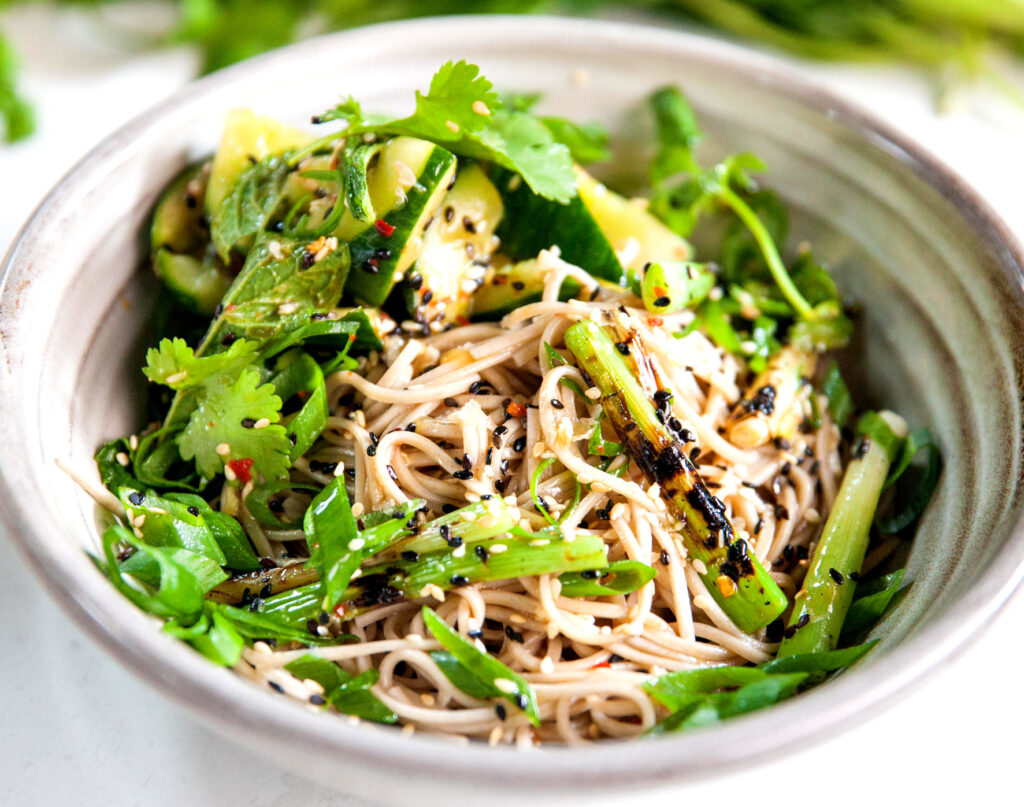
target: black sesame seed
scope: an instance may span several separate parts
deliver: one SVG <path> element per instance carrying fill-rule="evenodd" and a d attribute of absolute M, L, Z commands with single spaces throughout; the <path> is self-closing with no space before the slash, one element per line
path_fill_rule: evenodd
<path fill-rule="evenodd" d="M 519 452 L 523 451 L 526 445 L 526 436 L 521 436 L 514 441 L 512 446 L 515 451 Z"/>
<path fill-rule="evenodd" d="M 514 629 L 509 625 L 507 625 L 504 631 L 506 636 L 511 640 L 518 643 L 524 643 L 524 638 L 522 634 Z"/>
<path fill-rule="evenodd" d="M 504 705 L 498 703 L 495 707 L 495 712 L 498 718 L 503 721 L 507 718 L 507 711 Z"/>
<path fill-rule="evenodd" d="M 393 467 L 390 464 L 386 465 L 386 470 L 389 476 L 392 480 L 397 482 L 398 478 L 396 473 Z"/>
<path fill-rule="evenodd" d="M 422 286 L 423 280 L 422 276 L 418 274 L 414 274 L 407 281 L 409 286 L 414 290 L 418 290 Z"/>
<path fill-rule="evenodd" d="M 425 305 L 430 303 L 433 298 L 433 294 L 432 290 L 428 290 L 423 293 L 422 298 L 422 303 Z"/>
<path fill-rule="evenodd" d="M 443 514 L 448 514 L 453 512 L 458 509 L 456 506 L 449 503 L 443 503 L 441 509 Z"/>
<path fill-rule="evenodd" d="M 624 356 L 628 356 L 630 353 L 629 343 L 622 341 L 620 342 L 616 342 L 615 345 L 616 349 Z"/>
<path fill-rule="evenodd" d="M 463 469 L 455 472 L 451 475 L 456 479 L 461 480 L 467 480 L 471 479 L 473 475 L 472 471 Z"/>
<path fill-rule="evenodd" d="M 401 554 L 402 559 L 411 562 L 417 562 L 419 559 L 419 555 L 417 552 L 410 550 L 405 550 Z"/>
<path fill-rule="evenodd" d="M 482 629 L 476 628 L 478 629 L 471 630 L 467 632 L 467 637 L 475 639 L 479 639 L 483 637 L 483 633 Z"/>
<path fill-rule="evenodd" d="M 512 284 L 513 289 L 518 292 L 525 289 L 525 283 L 521 281 L 514 281 Z"/>
<path fill-rule="evenodd" d="M 375 456 L 376 452 L 376 446 L 371 444 L 371 445 L 367 446 L 366 451 L 367 456 Z"/>
<path fill-rule="evenodd" d="M 483 382 L 478 380 L 474 382 L 469 386 L 468 391 L 471 394 L 477 394 L 483 386 Z"/>
<path fill-rule="evenodd" d="M 186 508 L 187 512 L 193 516 L 199 516 L 200 512 L 199 508 L 193 505 L 191 505 Z"/>
<path fill-rule="evenodd" d="M 670 563 L 670 557 L 666 550 L 661 549 L 660 554 L 660 561 L 663 566 L 668 566 Z"/>
<path fill-rule="evenodd" d="M 451 585 L 456 586 L 462 586 L 467 585 L 469 581 L 467 577 L 460 575 L 453 575 L 450 579 Z"/>
<path fill-rule="evenodd" d="M 487 562 L 489 555 L 487 549 L 482 545 L 477 545 L 474 549 L 474 554 L 482 561 Z"/>
<path fill-rule="evenodd" d="M 551 399 L 551 404 L 553 408 L 560 410 L 565 407 L 559 399 Z"/>
<path fill-rule="evenodd" d="M 666 307 L 670 305 L 671 301 L 668 296 L 660 296 L 654 300 L 654 305 L 657 307 Z"/>
<path fill-rule="evenodd" d="M 268 685 L 271 689 L 280 694 L 284 694 L 284 690 L 282 686 L 276 682 L 272 681 L 268 681 Z"/>
<path fill-rule="evenodd" d="M 140 506 L 144 503 L 145 499 L 145 494 L 141 492 L 137 491 L 133 491 L 128 495 L 128 499 L 131 504 L 135 506 Z"/>
<path fill-rule="evenodd" d="M 451 205 L 449 205 L 444 208 L 443 213 L 444 222 L 449 223 L 453 220 L 455 211 Z"/>
<path fill-rule="evenodd" d="M 273 592 L 273 587 L 272 583 L 268 582 L 262 586 L 259 592 L 258 596 L 262 599 L 269 597 Z"/>
<path fill-rule="evenodd" d="M 256 421 L 255 419 L 248 417 L 241 419 L 241 424 L 243 428 L 250 429 L 255 427 Z"/>
<path fill-rule="evenodd" d="M 810 619 L 810 614 L 806 612 L 803 612 L 797 621 L 795 626 L 797 629 L 801 628 L 805 626 L 809 623 Z"/>
<path fill-rule="evenodd" d="M 458 403 L 455 399 L 451 397 L 446 397 L 443 402 L 446 406 L 451 407 L 457 407 Z"/>
<path fill-rule="evenodd" d="M 309 698 L 309 702 L 314 705 L 320 706 L 326 704 L 324 697 L 318 694 L 312 694 Z"/>
<path fill-rule="evenodd" d="M 769 624 L 766 629 L 766 637 L 769 642 L 777 642 L 781 641 L 785 627 L 782 619 L 778 618 Z"/>
<path fill-rule="evenodd" d="M 837 585 L 842 585 L 844 582 L 844 577 L 841 572 L 834 568 L 830 568 L 829 573 L 830 577 L 835 581 Z"/>
<path fill-rule="evenodd" d="M 527 707 L 529 702 L 526 696 L 521 693 L 517 693 L 514 698 L 516 704 L 518 708 L 525 711 Z"/>

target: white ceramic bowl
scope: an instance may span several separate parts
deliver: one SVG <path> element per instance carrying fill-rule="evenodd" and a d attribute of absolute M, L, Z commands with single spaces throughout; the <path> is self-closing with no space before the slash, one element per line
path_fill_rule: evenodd
<path fill-rule="evenodd" d="M 857 723 L 899 695 L 977 632 L 1012 592 L 1022 575 L 1021 497 L 1024 300 L 1019 249 L 997 218 L 949 170 L 877 120 L 769 60 L 715 41 L 642 27 L 549 18 L 465 17 L 385 25 L 321 38 L 256 59 L 195 83 L 114 134 L 75 167 L 35 212 L 7 257 L 0 292 L 0 439 L 3 517 L 11 536 L 69 616 L 120 660 L 214 728 L 307 774 L 348 790 L 388 801 L 445 802 L 472 794 L 503 802 L 538 796 L 580 796 L 667 785 L 766 758 Z M 216 668 L 170 637 L 111 588 L 85 555 L 96 539 L 92 504 L 54 465 L 58 457 L 86 464 L 99 442 L 139 427 L 139 351 L 154 284 L 142 264 L 144 222 L 159 189 L 190 157 L 212 150 L 227 109 L 245 105 L 299 123 L 350 92 L 372 109 L 401 111 L 439 65 L 452 57 L 472 60 L 501 88 L 545 91 L 545 107 L 574 118 L 603 120 L 616 134 L 617 161 L 608 174 L 628 184 L 649 150 L 651 132 L 641 100 L 655 86 L 677 82 L 691 96 L 710 135 L 707 151 L 751 150 L 768 160 L 770 181 L 795 207 L 793 240 L 807 238 L 835 268 L 840 285 L 864 303 L 853 360 L 856 394 L 863 403 L 884 402 L 937 433 L 947 458 L 943 480 L 910 560 L 911 594 L 878 631 L 882 642 L 863 664 L 825 686 L 770 710 L 691 734 L 625 744 L 610 742 L 579 749 L 553 748 L 529 755 L 474 744 L 466 747 L 320 715 Z"/>

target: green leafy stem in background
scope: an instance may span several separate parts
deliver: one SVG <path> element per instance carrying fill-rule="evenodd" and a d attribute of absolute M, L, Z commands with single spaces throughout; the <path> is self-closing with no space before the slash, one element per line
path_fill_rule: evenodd
<path fill-rule="evenodd" d="M 660 8 L 730 34 L 809 58 L 852 61 L 902 61 L 937 70 L 952 65 L 961 75 L 985 77 L 1023 104 L 1021 92 L 990 66 L 989 53 L 998 50 L 1017 56 L 1024 54 L 1024 0 L 730 0 L 623 0 L 617 4 Z M 612 0 L 435 0 L 429 3 L 414 0 L 253 0 L 179 0 L 177 24 L 152 44 L 185 43 L 199 48 L 205 73 L 315 33 L 404 18 L 460 13 L 586 12 L 613 5 Z M 17 64 L 11 43 L 0 34 L 0 118 L 7 143 L 22 139 L 33 133 L 34 123 L 31 105 L 17 92 Z M 96 0 L 58 0 L 57 5 L 100 5 Z M 0 9 L 27 4 L 13 0 L 0 0 Z"/>

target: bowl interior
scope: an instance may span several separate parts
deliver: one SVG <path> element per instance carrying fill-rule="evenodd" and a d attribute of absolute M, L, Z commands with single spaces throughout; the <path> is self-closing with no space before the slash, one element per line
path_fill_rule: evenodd
<path fill-rule="evenodd" d="M 1019 579 L 1022 548 L 1014 537 L 1020 518 L 1023 306 L 1019 256 L 996 220 L 944 171 L 865 117 L 763 60 L 721 44 L 634 27 L 561 20 L 465 18 L 393 25 L 328 37 L 240 66 L 198 84 L 116 135 L 85 160 L 44 204 L 10 254 L 0 300 L 0 388 L 7 414 L 0 426 L 6 517 L 12 532 L 69 609 L 125 660 L 206 712 L 208 719 L 273 751 L 300 759 L 343 751 L 351 767 L 400 766 L 432 779 L 458 771 L 465 787 L 483 786 L 478 764 L 500 750 L 464 749 L 454 761 L 436 742 L 353 728 L 340 720 L 317 718 L 206 665 L 111 592 L 81 551 L 95 545 L 95 507 L 54 464 L 60 458 L 85 469 L 100 442 L 140 427 L 140 356 L 154 284 L 142 261 L 146 216 L 161 187 L 189 158 L 212 150 L 226 109 L 245 105 L 298 124 L 350 92 L 372 110 L 403 111 L 439 64 L 452 57 L 474 60 L 501 89 L 545 92 L 543 108 L 572 118 L 605 122 L 614 134 L 617 159 L 604 173 L 629 185 L 642 169 L 652 131 L 641 99 L 657 85 L 679 83 L 692 100 L 707 133 L 705 156 L 752 150 L 768 162 L 767 180 L 793 209 L 791 245 L 805 239 L 833 269 L 840 288 L 863 304 L 855 345 L 843 358 L 859 404 L 885 404 L 935 432 L 945 457 L 942 480 L 910 556 L 911 594 L 877 631 L 882 643 L 862 665 L 825 687 L 781 707 L 696 735 L 645 743 L 643 754 L 609 748 L 550 752 L 513 776 L 489 769 L 490 782 L 524 782 L 553 792 L 573 785 L 577 793 L 625 782 L 699 774 L 710 765 L 737 762 L 859 718 L 958 646 L 1003 600 Z M 277 728 L 276 737 L 254 739 L 248 730 L 257 719 Z M 415 793 L 416 779 L 388 787 Z"/>

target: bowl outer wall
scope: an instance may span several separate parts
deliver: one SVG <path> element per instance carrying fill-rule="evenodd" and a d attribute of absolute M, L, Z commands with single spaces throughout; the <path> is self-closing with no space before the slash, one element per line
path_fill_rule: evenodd
<path fill-rule="evenodd" d="M 21 429 L 22 419 L 16 411 L 0 422 L 1 479 L 5 492 L 0 508 L 10 535 L 65 610 L 116 656 L 211 725 L 315 777 L 330 780 L 335 772 L 399 773 L 403 775 L 336 782 L 339 786 L 391 800 L 415 795 L 422 802 L 426 782 L 447 785 L 447 792 L 476 790 L 494 797 L 566 792 L 581 796 L 627 786 L 654 786 L 715 772 L 806 743 L 864 719 L 962 646 L 996 611 L 1021 580 L 1024 549 L 1018 539 L 1005 546 L 1001 562 L 986 569 L 973 595 L 956 614 L 946 614 L 876 660 L 869 667 L 769 711 L 695 734 L 630 744 L 608 743 L 583 750 L 554 748 L 525 759 L 509 749 L 460 748 L 425 738 L 398 738 L 393 732 L 350 727 L 345 720 L 328 720 L 267 694 L 217 669 L 161 633 L 107 584 L 80 552 L 70 552 L 37 492 L 23 482 L 35 480 L 30 436 Z M 430 48 L 460 55 L 471 40 L 473 51 L 500 52 L 512 43 L 527 43 L 539 53 L 559 52 L 550 68 L 565 74 L 603 54 L 614 54 L 614 60 L 652 58 L 702 61 L 781 96 L 798 99 L 816 114 L 825 114 L 892 155 L 951 201 L 1019 287 L 1021 259 L 1018 247 L 998 218 L 948 169 L 878 121 L 811 84 L 773 60 L 703 38 L 642 27 L 564 19 L 466 18 L 398 23 L 328 36 L 273 53 L 199 81 L 117 132 L 73 168 L 27 223 L 7 258 L 0 295 L 1 335 L 0 392 L 9 407 L 31 407 L 31 356 L 22 352 L 27 315 L 18 312 L 24 282 L 53 283 L 60 278 L 44 267 L 47 245 L 60 233 L 55 228 L 138 148 L 152 148 L 152 135 L 187 119 L 194 110 L 227 109 L 233 90 L 290 65 L 328 65 L 332 54 L 344 53 L 337 66 L 369 64 L 374 53 L 393 51 L 397 43 L 450 43 L 429 46 L 423 75 L 444 58 Z"/>

